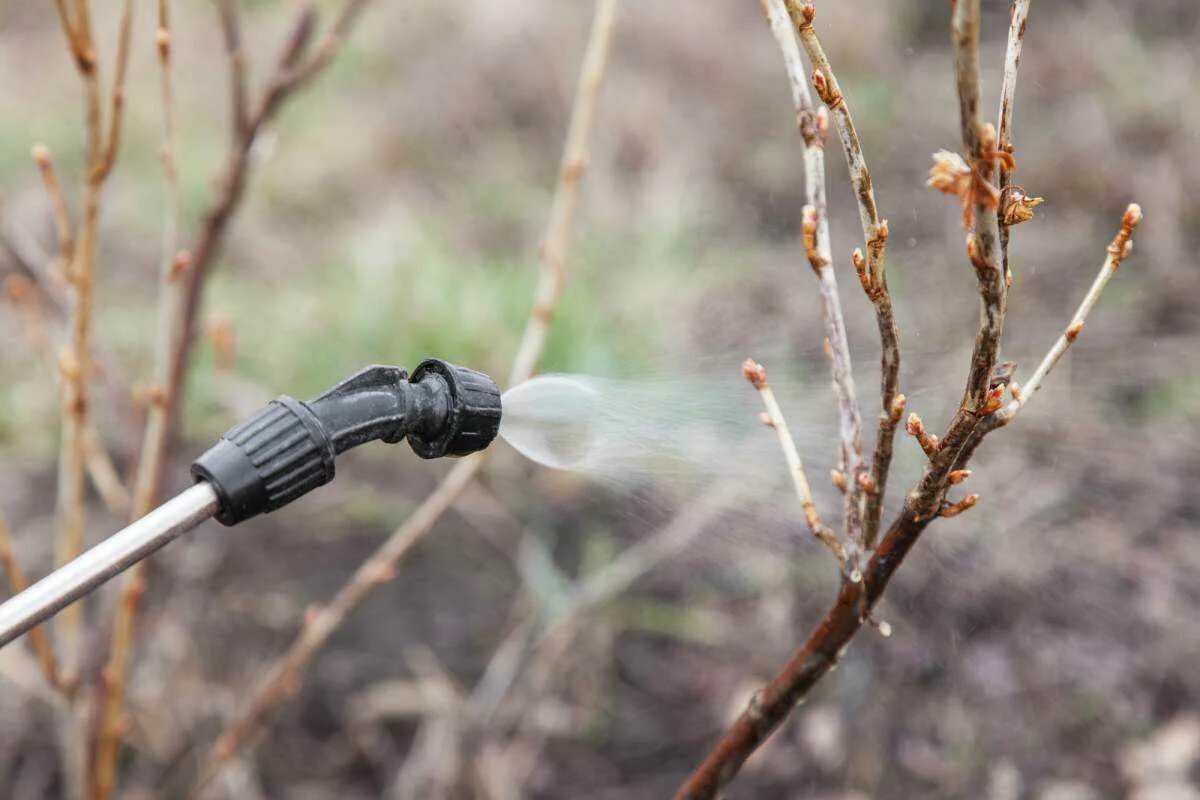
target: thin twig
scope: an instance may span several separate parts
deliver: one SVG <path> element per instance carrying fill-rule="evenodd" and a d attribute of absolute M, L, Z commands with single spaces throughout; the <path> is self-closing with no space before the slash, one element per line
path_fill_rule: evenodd
<path fill-rule="evenodd" d="M 168 431 L 167 410 L 170 404 L 166 392 L 169 384 L 171 344 L 175 339 L 181 305 L 182 272 L 189 261 L 186 254 L 175 254 L 180 202 L 178 178 L 174 153 L 175 115 L 171 77 L 171 51 L 172 41 L 169 0 L 157 0 L 158 19 L 155 42 L 160 71 L 160 95 L 163 123 L 163 142 L 160 153 L 166 191 L 160 259 L 157 320 L 152 384 L 147 393 L 147 413 L 142 445 L 136 468 L 130 511 L 131 522 L 151 511 L 158 499 Z M 125 725 L 123 704 L 134 644 L 134 625 L 139 604 L 145 590 L 147 562 L 143 561 L 134 565 L 123 578 L 115 612 L 107 662 L 102 672 L 97 730 L 92 769 L 93 800 L 104 800 L 112 794 L 117 780 L 117 758 Z"/>
<path fill-rule="evenodd" d="M 460 460 L 398 530 L 360 566 L 333 599 L 307 616 L 300 633 L 283 656 L 271 666 L 257 691 L 243 704 L 241 712 L 220 734 L 201 768 L 194 794 L 199 793 L 234 755 L 246 747 L 273 709 L 297 691 L 304 669 L 330 636 L 376 587 L 393 577 L 398 563 L 413 546 L 424 537 L 470 483 L 485 461 L 485 452 Z M 560 173 L 540 254 L 540 273 L 533 307 L 509 378 L 522 381 L 536 370 L 544 348 L 546 333 L 565 279 L 565 258 L 597 102 L 616 17 L 617 0 L 598 0 L 576 93 Z"/>
<path fill-rule="evenodd" d="M 998 416 L 1006 424 L 1014 418 L 1031 398 L 1039 391 L 1045 379 L 1081 333 L 1087 318 L 1110 280 L 1132 249 L 1132 234 L 1143 219 L 1141 207 L 1132 203 L 1124 213 L 1120 230 L 1107 249 L 1107 255 L 1093 283 L 1081 302 L 1070 322 L 1027 381 L 1019 386 L 1014 383 L 1009 387 L 1015 397 Z"/>
<path fill-rule="evenodd" d="M 0 567 L 6 576 L 10 591 L 14 595 L 20 594 L 28 587 L 29 583 L 16 558 L 9 527 L 5 515 L 0 510 Z M 41 626 L 30 629 L 28 642 L 50 687 L 60 691 L 68 691 L 68 687 L 64 684 L 45 629 Z"/>
<path fill-rule="evenodd" d="M 73 259 L 75 246 L 74 236 L 67 201 L 56 174 L 50 152 L 44 144 L 38 144 L 33 147 L 32 153 L 51 201 L 53 217 L 59 242 L 61 271 L 64 276 Z"/>
<path fill-rule="evenodd" d="M 998 126 L 998 150 L 1010 155 L 1014 153 L 1012 134 L 1016 84 L 1021 58 L 1031 0 L 1012 0 L 1011 13 L 1004 68 Z M 1011 283 L 1011 272 L 1009 266 L 1009 245 L 1010 225 L 1002 218 L 1000 222 L 1000 250 L 1002 266 L 1007 282 Z M 1012 170 L 1005 164 L 1000 164 L 998 185 L 1001 197 L 1005 197 L 1012 184 Z"/>
<path fill-rule="evenodd" d="M 886 248 L 889 232 L 888 222 L 880 218 L 873 188 L 873 181 L 862 150 L 859 136 L 846 98 L 813 26 L 815 8 L 810 1 L 802 4 L 795 0 L 787 0 L 787 7 L 798 37 L 814 67 L 813 83 L 818 94 L 829 109 L 837 127 L 859 211 L 866 252 L 860 275 L 864 290 L 874 307 L 881 342 L 880 401 L 876 440 L 863 516 L 862 542 L 866 549 L 873 547 L 878 531 L 893 451 L 895 433 L 903 408 L 898 413 L 894 407 L 899 391 L 900 350 L 899 337 L 886 275 Z M 862 260 L 862 251 L 856 251 L 856 262 Z"/>
<path fill-rule="evenodd" d="M 231 114 L 233 129 L 233 141 L 239 141 L 248 133 L 248 107 L 246 83 L 246 59 L 242 48 L 240 20 L 236 0 L 217 0 L 217 8 L 230 72 Z"/>
<path fill-rule="evenodd" d="M 246 99 L 246 67 L 235 0 L 220 0 L 217 5 L 230 73 L 233 127 L 230 147 L 215 196 L 202 215 L 200 228 L 189 250 L 193 259 L 184 284 L 179 334 L 172 343 L 170 380 L 167 388 L 169 429 L 178 422 L 190 363 L 199 329 L 198 323 L 207 279 L 223 245 L 230 224 L 242 201 L 253 164 L 252 149 L 259 135 L 273 120 L 283 104 L 327 66 L 350 33 L 361 12 L 371 0 L 346 0 L 337 18 L 313 55 L 308 56 L 317 19 L 315 9 L 307 6 L 301 10 L 259 98 L 251 108 Z"/>
<path fill-rule="evenodd" d="M 839 411 L 839 448 L 838 471 L 853 478 L 844 500 L 846 532 L 851 541 L 860 541 L 862 508 L 858 477 L 862 471 L 861 438 L 861 417 L 856 397 L 850 355 L 836 278 L 832 266 L 831 244 L 826 206 L 826 185 L 823 136 L 827 123 L 825 115 L 816 111 L 805 79 L 795 37 L 788 22 L 788 11 L 781 0 L 761 0 L 772 32 L 781 50 L 788 75 L 804 150 L 806 193 L 806 203 L 802 217 L 802 240 L 806 256 L 817 277 L 823 304 L 823 316 L 833 384 Z"/>
<path fill-rule="evenodd" d="M 88 474 L 94 487 L 111 514 L 127 514 L 130 499 L 109 453 L 94 426 L 89 422 L 83 432 L 84 457 Z M 23 274 L 9 275 L 4 284 L 5 293 L 21 312 L 25 323 L 25 333 L 31 348 L 44 358 L 52 368 L 57 368 L 57 355 L 49 336 L 40 294 L 32 279 Z"/>
<path fill-rule="evenodd" d="M 766 409 L 763 423 L 776 433 L 788 470 L 801 505 L 806 523 L 813 534 L 834 556 L 840 569 L 846 569 L 846 552 L 836 534 L 822 522 L 816 507 L 806 472 L 794 441 L 773 391 L 767 380 L 765 368 L 751 359 L 747 359 L 742 366 L 743 375 L 757 390 Z"/>

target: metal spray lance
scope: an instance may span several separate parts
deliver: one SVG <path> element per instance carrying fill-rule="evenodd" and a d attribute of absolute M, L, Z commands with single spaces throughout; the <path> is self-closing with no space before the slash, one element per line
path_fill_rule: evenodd
<path fill-rule="evenodd" d="M 501 394 L 487 374 L 428 358 L 410 374 L 394 366 L 368 366 L 308 403 L 283 395 L 232 428 L 190 466 L 197 483 L 0 605 L 0 648 L 103 583 L 211 517 L 228 526 L 280 508 L 334 479 L 336 455 L 374 439 L 393 444 L 406 439 L 418 456 L 427 459 L 470 454 L 485 449 L 497 435 L 501 414 Z"/>

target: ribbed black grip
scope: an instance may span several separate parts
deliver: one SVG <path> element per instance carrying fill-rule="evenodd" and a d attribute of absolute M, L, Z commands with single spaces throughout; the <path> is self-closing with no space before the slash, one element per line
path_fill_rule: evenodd
<path fill-rule="evenodd" d="M 435 458 L 445 456 L 462 456 L 485 449 L 494 439 L 498 432 L 501 416 L 501 392 L 492 379 L 483 373 L 467 368 L 456 366 L 437 359 L 427 359 L 413 371 L 410 381 L 418 384 L 433 375 L 442 376 L 449 390 L 450 404 L 448 419 L 435 436 L 427 436 L 424 432 L 410 431 L 409 442 L 415 452 L 423 458 Z"/>
<path fill-rule="evenodd" d="M 191 465 L 192 475 L 211 482 L 220 500 L 220 512 L 216 518 L 228 526 L 260 513 L 272 511 L 289 503 L 304 494 L 331 481 L 334 476 L 334 448 L 322 425 L 305 405 L 291 397 L 282 396 L 231 429 L 211 448 Z"/>

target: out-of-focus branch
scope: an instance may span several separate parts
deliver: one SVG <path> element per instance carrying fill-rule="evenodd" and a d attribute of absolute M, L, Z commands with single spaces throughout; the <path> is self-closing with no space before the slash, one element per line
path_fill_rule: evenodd
<path fill-rule="evenodd" d="M 241 29 L 236 0 L 217 0 L 217 7 L 230 74 L 232 133 L 233 140 L 237 141 L 244 137 L 248 130 L 248 105 L 246 83 L 246 60 L 241 41 Z"/>
<path fill-rule="evenodd" d="M 83 83 L 85 100 L 86 166 L 82 219 L 67 276 L 74 293 L 70 325 L 70 345 L 59 355 L 59 367 L 63 380 L 63 418 L 57 502 L 59 520 L 58 561 L 63 564 L 83 551 L 86 523 L 86 492 L 85 471 L 89 422 L 90 383 L 93 371 L 91 338 L 95 268 L 102 188 L 117 157 L 132 20 L 132 0 L 125 0 L 119 24 L 109 125 L 106 132 L 103 122 L 98 71 L 88 0 L 75 0 L 73 15 L 65 13 L 65 6 L 59 9 L 67 44 Z M 60 654 L 68 682 L 77 666 L 80 622 L 80 610 L 77 603 L 59 615 L 57 626 L 63 650 Z"/>
<path fill-rule="evenodd" d="M 33 147 L 32 153 L 51 201 L 52 213 L 59 241 L 60 257 L 58 271 L 65 277 L 68 268 L 72 261 L 75 247 L 73 231 L 67 201 L 57 177 L 50 152 L 45 145 L 38 144 Z"/>
<path fill-rule="evenodd" d="M 157 325 L 154 347 L 153 381 L 146 392 L 147 412 L 142 444 L 135 473 L 129 519 L 136 520 L 150 512 L 158 499 L 167 443 L 171 343 L 175 339 L 181 305 L 182 276 L 190 260 L 186 253 L 175 253 L 180 207 L 178 177 L 175 159 L 175 115 L 171 74 L 172 37 L 169 0 L 158 0 L 155 46 L 159 64 L 163 135 L 160 157 L 164 173 L 165 192 L 159 274 Z M 101 676 L 101 687 L 92 770 L 92 795 L 97 800 L 103 800 L 111 795 L 116 785 L 118 756 L 124 727 L 123 699 L 134 647 L 134 625 L 140 600 L 145 590 L 147 562 L 143 561 L 134 565 L 123 578 L 115 612 L 107 662 Z"/>
<path fill-rule="evenodd" d="M 851 476 L 844 504 L 847 537 L 852 541 L 861 541 L 862 515 L 860 479 L 862 473 L 861 436 L 861 418 L 856 397 L 849 350 L 836 279 L 832 268 L 831 245 L 826 207 L 824 134 L 828 124 L 826 114 L 815 109 L 804 73 L 797 43 L 788 20 L 788 12 L 783 0 L 761 0 L 771 30 L 781 51 L 788 76 L 804 151 L 806 190 L 806 205 L 802 213 L 802 240 L 806 256 L 817 277 L 822 297 L 824 323 L 833 382 L 839 410 L 839 473 Z"/>
<path fill-rule="evenodd" d="M 296 692 L 306 665 L 339 626 L 376 588 L 394 575 L 399 560 L 428 533 L 483 466 L 485 454 L 478 454 L 461 460 L 394 534 L 362 564 L 329 604 L 307 614 L 302 630 L 284 655 L 268 669 L 265 679 L 234 720 L 221 733 L 202 766 L 195 792 L 199 793 L 218 773 L 226 762 L 247 745 L 274 708 Z M 542 355 L 548 327 L 565 280 L 565 260 L 600 89 L 608 55 L 618 5 L 617 0 L 598 0 L 575 96 L 558 182 L 540 252 L 540 271 L 534 302 L 510 375 L 510 381 L 521 381 L 533 374 Z"/>
<path fill-rule="evenodd" d="M 130 499 L 109 453 L 94 426 L 89 422 L 84 431 L 84 457 L 88 474 L 94 487 L 109 511 L 114 514 L 123 514 L 128 512 Z M 4 282 L 4 292 L 23 315 L 26 336 L 32 349 L 44 357 L 47 364 L 57 367 L 57 357 L 50 340 L 39 290 L 32 279 L 22 274 L 13 274 Z"/>
<path fill-rule="evenodd" d="M 1014 151 L 1012 133 L 1016 83 L 1019 69 L 1031 0 L 1012 0 L 1011 17 L 1005 59 L 998 127 L 998 149 L 1002 152 L 1012 155 Z M 1011 224 L 1002 216 L 1000 222 L 1000 255 L 1006 281 L 1011 284 L 1011 272 L 1009 268 L 1008 249 Z M 1012 171 L 1007 164 L 1001 163 L 999 171 L 998 188 L 1003 199 L 1012 185 Z"/>
<path fill-rule="evenodd" d="M 246 64 L 235 0 L 219 0 L 217 7 L 230 71 L 233 129 L 229 151 L 216 194 L 202 215 L 200 229 L 190 250 L 193 259 L 184 284 L 179 333 L 172 342 L 170 381 L 167 392 L 169 429 L 178 421 L 190 361 L 198 332 L 198 322 L 207 278 L 223 245 L 229 226 L 242 200 L 253 163 L 252 149 L 259 135 L 273 120 L 283 104 L 327 66 L 353 28 L 353 24 L 370 0 L 347 0 L 314 54 L 309 54 L 318 16 L 312 7 L 302 8 L 258 100 L 250 105 L 246 95 Z"/>
<path fill-rule="evenodd" d="M 28 642 L 38 662 L 47 683 L 53 688 L 60 691 L 69 691 L 69 687 L 63 681 L 45 629 L 39 626 L 29 631 Z M 18 563 L 13 547 L 10 530 L 5 515 L 0 510 L 0 566 L 7 580 L 11 592 L 14 596 L 25 590 L 29 584 L 25 574 Z"/>
<path fill-rule="evenodd" d="M 865 292 L 873 304 L 881 342 L 880 386 L 881 402 L 878 418 L 876 442 L 869 478 L 865 482 L 862 541 L 866 549 L 873 547 L 878 532 L 892 455 L 896 429 L 903 411 L 903 399 L 896 408 L 899 392 L 900 348 L 899 337 L 886 275 L 886 248 L 889 232 L 888 222 L 880 218 L 874 194 L 873 182 L 848 103 L 814 28 L 815 8 L 812 3 L 787 0 L 787 8 L 799 39 L 812 63 L 814 88 L 833 116 L 847 164 L 860 215 L 866 253 L 856 249 L 853 259 Z M 863 479 L 851 475 L 861 484 Z"/>
<path fill-rule="evenodd" d="M 836 534 L 822 522 L 816 508 L 808 478 L 794 441 L 773 391 L 768 382 L 765 367 L 748 358 L 742 365 L 743 376 L 757 389 L 766 409 L 763 419 L 764 424 L 776 433 L 807 524 L 813 534 L 834 556 L 841 570 L 846 569 L 846 552 Z"/>

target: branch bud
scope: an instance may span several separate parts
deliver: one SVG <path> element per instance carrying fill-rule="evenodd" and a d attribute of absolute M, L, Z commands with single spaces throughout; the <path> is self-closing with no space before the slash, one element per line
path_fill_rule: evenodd
<path fill-rule="evenodd" d="M 762 365 L 750 358 L 748 358 L 743 361 L 741 368 L 743 377 L 751 383 L 756 389 L 761 390 L 767 387 L 767 378 L 765 369 Z"/>
<path fill-rule="evenodd" d="M 978 501 L 980 496 L 974 493 L 968 495 L 956 503 L 943 505 L 939 512 L 939 516 L 949 518 L 954 517 L 975 506 Z"/>

